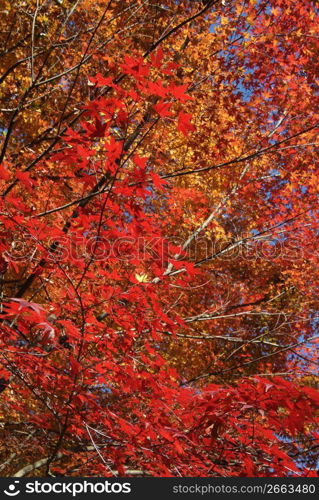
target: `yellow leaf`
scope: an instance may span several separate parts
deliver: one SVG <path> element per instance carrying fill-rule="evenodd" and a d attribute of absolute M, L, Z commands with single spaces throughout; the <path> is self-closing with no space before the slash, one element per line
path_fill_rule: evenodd
<path fill-rule="evenodd" d="M 138 282 L 143 283 L 145 283 L 149 281 L 148 279 L 148 275 L 146 274 L 135 274 L 135 278 L 136 278 Z"/>

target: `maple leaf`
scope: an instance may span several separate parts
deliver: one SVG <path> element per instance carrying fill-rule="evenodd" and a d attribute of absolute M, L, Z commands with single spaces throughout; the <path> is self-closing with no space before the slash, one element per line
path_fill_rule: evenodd
<path fill-rule="evenodd" d="M 158 174 L 154 172 L 150 172 L 150 175 L 152 179 L 153 183 L 156 188 L 161 188 L 166 184 L 169 182 L 161 178 Z"/>
<path fill-rule="evenodd" d="M 2 179 L 6 181 L 10 178 L 10 174 L 8 170 L 2 165 L 0 165 L 0 179 Z"/>
<path fill-rule="evenodd" d="M 164 53 L 162 47 L 159 47 L 156 51 L 156 52 L 151 54 L 151 61 L 153 66 L 157 68 L 159 68 L 161 67 L 164 56 Z"/>
<path fill-rule="evenodd" d="M 16 178 L 20 180 L 25 187 L 27 188 L 29 192 L 32 192 L 33 180 L 32 180 L 29 172 L 17 172 L 16 174 Z"/>
<path fill-rule="evenodd" d="M 145 283 L 149 281 L 148 275 L 145 273 L 141 274 L 135 274 L 135 276 L 136 280 L 140 283 Z"/>
<path fill-rule="evenodd" d="M 181 86 L 174 85 L 169 87 L 169 91 L 173 97 L 174 97 L 181 102 L 184 102 L 188 100 L 192 100 L 194 98 L 191 96 L 186 94 L 185 92 L 187 91 L 188 87 L 188 85 L 186 84 L 184 85 L 179 85 Z"/>
<path fill-rule="evenodd" d="M 91 82 L 98 87 L 106 86 L 111 87 L 115 87 L 116 89 L 116 85 L 114 85 L 113 80 L 111 77 L 104 77 L 101 73 L 97 73 L 95 77 L 89 77 L 89 81 Z"/>
<path fill-rule="evenodd" d="M 24 309 L 28 309 L 29 308 L 39 314 L 44 310 L 42 306 L 33 302 L 30 302 L 24 299 L 20 298 L 9 298 L 10 302 L 7 303 L 7 307 L 10 309 L 11 313 L 15 312 L 19 312 Z M 12 304 L 12 302 L 14 303 L 16 304 Z"/>
<path fill-rule="evenodd" d="M 161 101 L 155 105 L 154 106 L 154 110 L 163 118 L 172 116 L 172 114 L 169 110 L 172 104 L 171 102 L 167 102 Z"/>
<path fill-rule="evenodd" d="M 181 132 L 182 132 L 184 136 L 187 136 L 189 133 L 194 131 L 195 129 L 194 125 L 191 124 L 191 120 L 192 116 L 188 113 L 180 112 L 178 116 L 178 124 L 177 129 Z"/>

